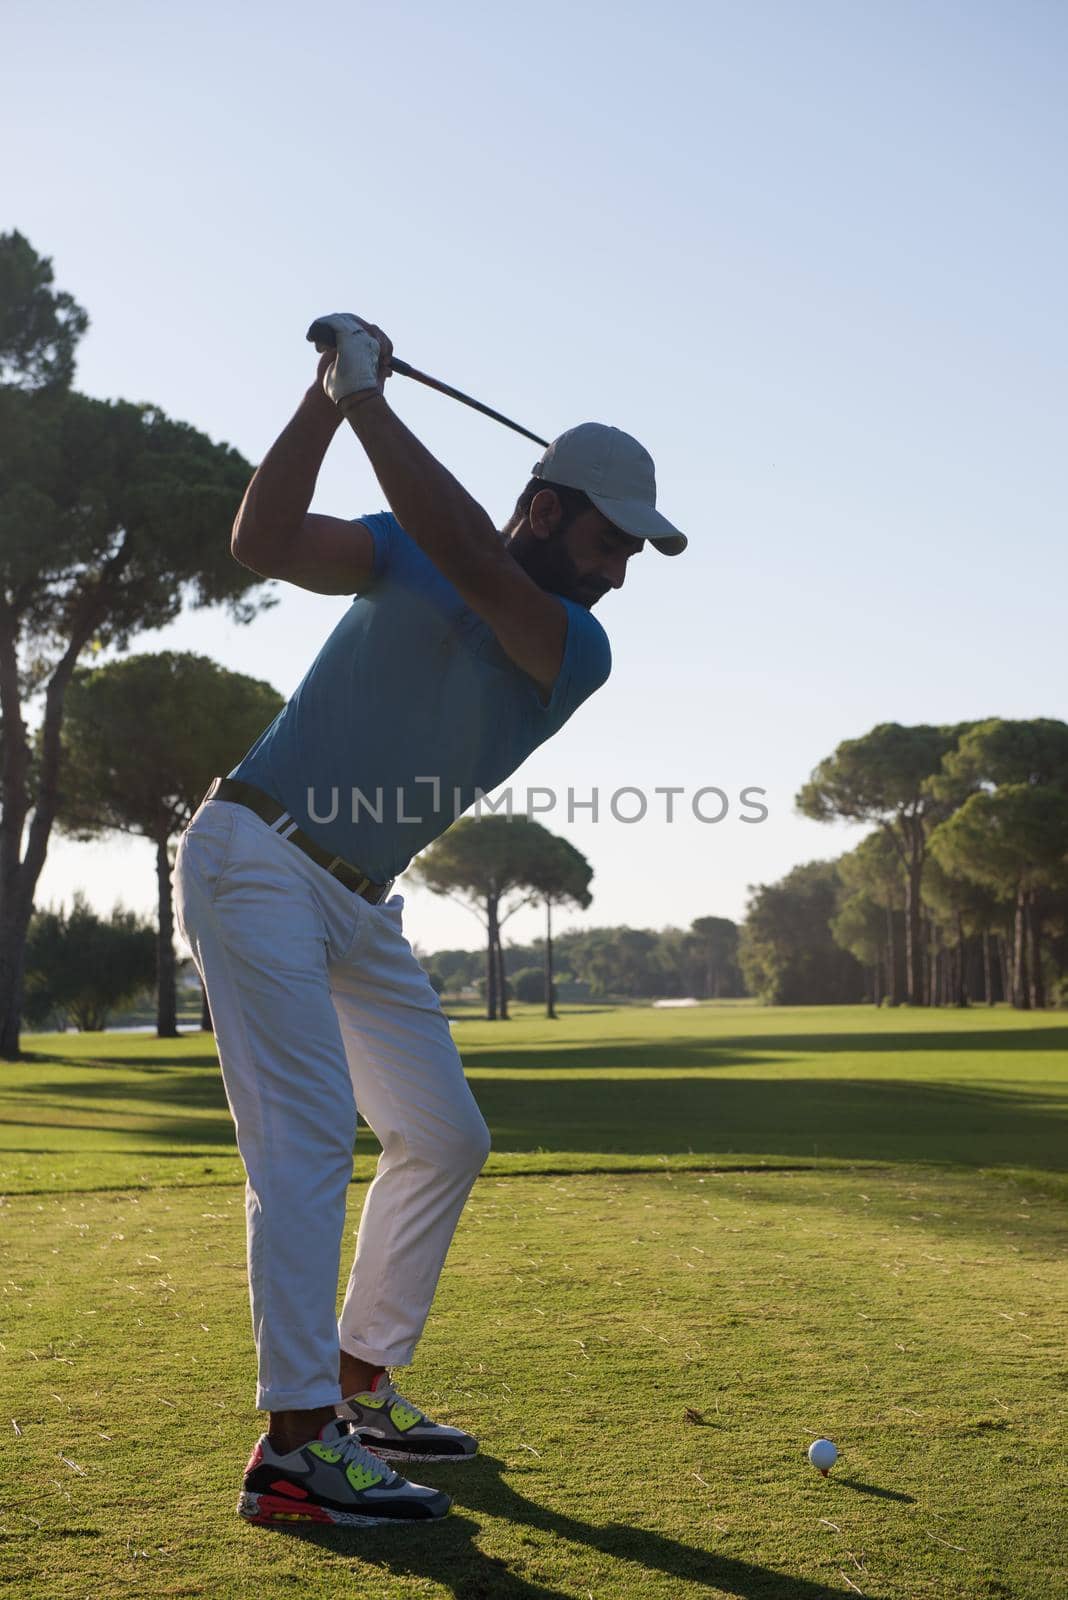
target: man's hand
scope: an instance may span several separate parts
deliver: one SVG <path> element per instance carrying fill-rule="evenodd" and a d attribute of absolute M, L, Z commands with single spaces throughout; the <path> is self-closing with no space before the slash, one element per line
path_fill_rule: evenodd
<path fill-rule="evenodd" d="M 324 391 L 342 411 L 372 395 L 383 393 L 385 380 L 390 375 L 391 342 L 381 329 L 350 313 L 338 313 L 317 319 L 312 328 L 317 332 L 325 325 L 334 335 L 337 348 L 331 349 L 318 337 L 315 342 L 324 355 L 319 365 L 319 373 Z"/>

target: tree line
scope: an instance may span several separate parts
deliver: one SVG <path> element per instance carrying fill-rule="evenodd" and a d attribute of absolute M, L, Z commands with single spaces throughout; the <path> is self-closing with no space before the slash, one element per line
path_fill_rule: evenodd
<path fill-rule="evenodd" d="M 841 745 L 818 766 L 796 798 L 800 812 L 821 821 L 844 820 L 876 824 L 856 848 L 833 862 L 809 862 L 775 884 L 753 889 L 739 949 L 742 969 L 753 994 L 769 1003 L 830 1003 L 861 1000 L 922 1006 L 1005 1001 L 1022 1010 L 1068 1000 L 1068 725 L 1055 719 L 993 719 L 947 726 L 883 724 Z"/>
<path fill-rule="evenodd" d="M 668 929 L 597 928 L 553 937 L 551 916 L 555 907 L 589 908 L 593 867 L 575 847 L 530 818 L 491 815 L 460 819 L 416 859 L 411 870 L 415 881 L 464 905 L 480 919 L 487 938 L 483 956 L 451 951 L 430 959 L 431 972 L 446 985 L 462 971 L 467 984 L 475 982 L 485 996 L 487 1020 L 507 1020 L 509 996 L 543 1001 L 547 1017 L 553 1018 L 560 984 L 594 998 L 668 997 L 672 996 L 725 997 L 743 993 L 737 962 L 738 929 L 728 918 L 699 917 L 688 930 Z M 545 908 L 546 936 L 529 947 L 507 946 L 501 930 L 516 911 L 533 903 Z"/>
<path fill-rule="evenodd" d="M 673 998 L 721 999 L 742 997 L 746 991 L 738 961 L 739 928 L 731 919 L 708 916 L 695 919 L 688 928 L 642 929 L 619 926 L 567 931 L 554 940 L 553 997 L 565 1001 Z M 500 952 L 508 997 L 534 1004 L 545 1000 L 545 940 L 537 939 L 528 944 L 507 943 Z M 439 992 L 454 995 L 471 988 L 486 996 L 485 953 L 463 949 L 448 949 L 420 956 Z"/>
<path fill-rule="evenodd" d="M 699 917 L 686 930 L 600 927 L 552 935 L 553 907 L 591 904 L 591 865 L 574 847 L 526 817 L 463 818 L 417 860 L 412 873 L 434 891 L 458 899 L 480 918 L 487 938 L 483 951 L 449 950 L 422 957 L 438 993 L 474 988 L 484 996 L 488 1018 L 506 1020 L 510 998 L 542 1002 L 553 1017 L 557 1000 L 754 997 L 771 1004 L 857 1003 L 937 1005 L 1010 1002 L 1021 1009 L 1068 1001 L 1068 726 L 1045 718 L 1023 723 L 994 719 L 952 730 L 935 771 L 921 774 L 935 744 L 930 730 L 885 726 L 839 747 L 798 795 L 801 808 L 819 816 L 886 810 L 882 823 L 839 859 L 800 864 L 777 883 L 753 889 L 744 925 L 716 916 Z M 149 834 L 155 818 L 162 837 L 179 824 L 201 788 L 200 748 L 211 736 L 197 725 L 197 706 L 229 703 L 212 663 L 163 655 L 117 662 L 73 678 L 64 737 L 73 776 L 60 782 L 59 820 L 68 830 L 131 827 Z M 145 929 L 118 910 L 107 927 L 77 901 L 71 914 L 40 913 L 30 925 L 26 1016 L 36 1021 L 51 1005 L 85 1027 L 145 982 Z M 162 726 L 187 718 L 188 797 L 180 804 L 174 753 L 152 752 L 137 790 L 137 729 L 146 721 L 149 698 L 165 713 Z M 173 1026 L 173 953 L 166 872 L 162 872 L 155 982 L 170 975 L 169 1018 Z M 536 902 L 546 909 L 546 935 L 528 944 L 508 943 L 501 932 L 515 911 Z M 236 680 L 232 728 L 271 711 L 253 680 Z M 133 767 L 120 785 L 125 810 L 105 806 L 127 759 Z M 917 888 L 910 893 L 910 872 L 918 862 Z M 913 789 L 901 775 L 907 760 Z"/>

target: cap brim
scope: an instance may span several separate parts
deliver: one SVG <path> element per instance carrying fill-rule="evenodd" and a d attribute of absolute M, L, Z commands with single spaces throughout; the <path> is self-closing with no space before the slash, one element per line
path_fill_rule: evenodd
<path fill-rule="evenodd" d="M 603 496 L 587 494 L 593 505 L 616 526 L 635 537 L 647 539 L 663 554 L 673 556 L 682 553 L 687 547 L 688 539 L 653 507 L 643 501 L 634 499 L 613 499 Z"/>

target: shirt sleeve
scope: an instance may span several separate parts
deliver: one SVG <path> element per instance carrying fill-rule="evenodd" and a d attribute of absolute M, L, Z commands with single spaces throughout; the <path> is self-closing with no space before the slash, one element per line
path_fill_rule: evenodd
<path fill-rule="evenodd" d="M 393 558 L 397 533 L 401 530 L 392 512 L 367 513 L 355 519 L 370 531 L 373 541 L 373 554 L 372 577 L 377 582 L 386 574 Z"/>
<path fill-rule="evenodd" d="M 611 647 L 604 629 L 588 610 L 572 601 L 563 599 L 568 621 L 563 660 L 549 700 L 543 710 L 559 722 L 563 722 L 591 695 L 604 684 L 611 672 Z"/>

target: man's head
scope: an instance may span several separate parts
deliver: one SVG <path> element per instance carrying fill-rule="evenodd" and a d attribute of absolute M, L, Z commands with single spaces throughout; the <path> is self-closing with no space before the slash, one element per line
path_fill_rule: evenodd
<path fill-rule="evenodd" d="M 609 589 L 622 587 L 628 559 L 642 550 L 644 542 L 615 527 L 592 503 L 582 491 L 532 478 L 521 494 L 506 530 L 510 551 L 539 586 L 590 609 Z"/>
<path fill-rule="evenodd" d="M 537 464 L 506 528 L 511 552 L 540 586 L 590 608 L 608 589 L 622 587 L 627 561 L 649 541 L 664 554 L 676 555 L 686 547 L 686 538 L 655 509 L 655 476 L 652 458 L 635 439 L 615 428 L 588 422 L 565 432 L 550 444 Z"/>

